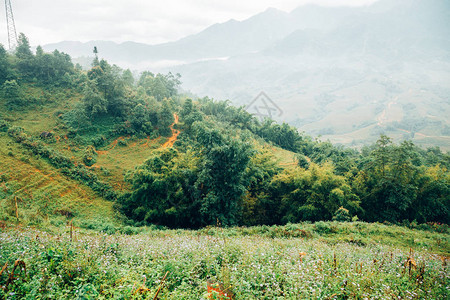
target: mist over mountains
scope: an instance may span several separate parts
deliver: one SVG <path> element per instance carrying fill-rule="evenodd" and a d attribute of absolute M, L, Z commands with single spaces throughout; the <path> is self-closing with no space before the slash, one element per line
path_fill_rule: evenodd
<path fill-rule="evenodd" d="M 183 89 L 199 96 L 208 96 L 217 99 L 230 99 L 235 105 L 247 105 L 263 90 L 282 110 L 281 119 L 308 133 L 341 144 L 358 146 L 376 140 L 381 132 L 398 139 L 411 139 L 417 144 L 428 146 L 437 145 L 450 150 L 450 25 L 450 2 L 443 0 L 382 0 L 365 7 L 324 7 L 313 5 L 302 6 L 289 13 L 272 8 L 243 21 L 232 20 L 211 26 L 199 33 L 173 42 L 156 45 L 127 42 L 119 44 L 107 41 L 65 42 L 42 46 L 47 52 L 56 49 L 67 53 L 86 66 L 92 61 L 92 49 L 97 46 L 100 57 L 118 65 L 140 71 L 148 69 L 154 72 L 170 72 L 182 74 Z"/>

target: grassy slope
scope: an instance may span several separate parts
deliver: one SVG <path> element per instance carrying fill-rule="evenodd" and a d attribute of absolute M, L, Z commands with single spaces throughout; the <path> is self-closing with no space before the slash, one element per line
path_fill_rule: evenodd
<path fill-rule="evenodd" d="M 0 202 L 8 216 L 2 215 L 3 219 L 11 219 L 16 214 L 11 207 L 13 196 L 17 196 L 19 200 L 18 204 L 20 221 L 34 223 L 50 221 L 58 223 L 62 222 L 67 218 L 75 217 L 75 220 L 113 220 L 115 214 L 112 203 L 103 199 L 89 188 L 61 174 L 59 169 L 55 168 L 45 160 L 34 155 L 7 135 L 0 132 L 0 172 L 1 178 L 0 182 L 4 192 Z M 24 110 L 9 111 L 0 103 L 1 116 L 13 125 L 23 127 L 27 133 L 33 136 L 37 136 L 44 131 L 51 131 L 56 139 L 50 140 L 48 145 L 68 157 L 81 161 L 82 151 L 74 142 L 67 138 L 67 130 L 60 118 L 61 113 L 68 110 L 80 99 L 80 95 L 70 90 L 54 93 L 50 93 L 33 86 L 28 86 L 27 93 L 30 98 L 38 99 L 39 105 L 32 104 Z"/>
<path fill-rule="evenodd" d="M 282 168 L 290 168 L 295 167 L 298 163 L 294 152 L 287 150 L 274 146 L 270 146 L 268 147 L 273 154 L 279 164 Z"/>
<path fill-rule="evenodd" d="M 99 197 L 90 189 L 60 174 L 58 170 L 45 161 L 34 156 L 4 133 L 0 133 L 0 173 L 2 180 L 1 184 L 5 196 L 0 202 L 6 212 L 10 211 L 10 219 L 13 210 L 12 195 L 19 197 L 18 204 L 19 216 L 22 221 L 28 221 L 32 223 L 38 223 L 47 220 L 49 216 L 58 219 L 58 216 L 74 216 L 78 219 L 94 219 L 100 216 L 105 219 L 112 219 L 114 214 L 111 203 Z"/>

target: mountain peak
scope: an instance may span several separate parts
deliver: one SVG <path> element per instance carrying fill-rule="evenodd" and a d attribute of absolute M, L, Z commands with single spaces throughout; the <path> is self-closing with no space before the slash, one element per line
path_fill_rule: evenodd
<path fill-rule="evenodd" d="M 276 8 L 272 7 L 268 7 L 264 12 L 265 13 L 285 13 L 285 12 Z"/>

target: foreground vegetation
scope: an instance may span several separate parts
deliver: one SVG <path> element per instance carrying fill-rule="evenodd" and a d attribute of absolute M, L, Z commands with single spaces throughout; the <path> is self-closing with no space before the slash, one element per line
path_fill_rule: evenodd
<path fill-rule="evenodd" d="M 123 233 L 110 234 L 73 227 L 55 227 L 45 230 L 33 228 L 3 228 L 0 232 L 0 263 L 7 266 L 0 278 L 1 293 L 5 299 L 34 298 L 60 299 L 153 299 L 158 292 L 158 299 L 225 299 L 224 294 L 233 295 L 237 299 L 364 299 L 448 299 L 450 279 L 448 260 L 450 240 L 447 226 L 425 226 L 426 230 L 358 222 L 351 223 L 319 222 L 314 224 L 290 224 L 283 226 L 236 227 L 232 228 L 209 227 L 196 231 L 125 227 L 120 229 Z M 207 284 L 216 289 L 207 290 Z"/>

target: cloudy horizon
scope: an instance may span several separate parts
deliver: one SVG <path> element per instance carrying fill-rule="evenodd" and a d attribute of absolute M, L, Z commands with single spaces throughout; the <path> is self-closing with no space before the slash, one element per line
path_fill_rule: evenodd
<path fill-rule="evenodd" d="M 16 25 L 17 33 L 24 32 L 28 37 L 33 46 L 66 41 L 78 41 L 85 42 L 93 40 L 101 40 L 117 42 L 133 41 L 149 44 L 156 44 L 173 41 L 189 35 L 195 34 L 216 23 L 222 23 L 232 19 L 242 21 L 271 7 L 288 12 L 302 5 L 314 3 L 318 5 L 331 6 L 359 6 L 372 4 L 378 0 L 260 0 L 244 1 L 232 0 L 228 1 L 218 0 L 209 1 L 199 0 L 167 0 L 163 1 L 159 0 L 150 2 L 137 0 L 122 1 L 100 0 L 95 1 L 79 0 L 68 0 L 64 1 L 48 0 L 36 1 L 25 0 L 21 1 L 11 1 Z M 0 43 L 7 46 L 7 29 L 5 17 L 0 19 Z M 3 16 L 5 15 L 3 6 Z"/>

